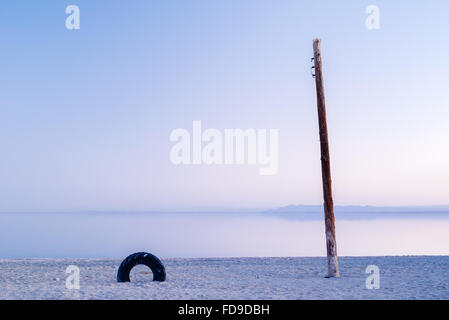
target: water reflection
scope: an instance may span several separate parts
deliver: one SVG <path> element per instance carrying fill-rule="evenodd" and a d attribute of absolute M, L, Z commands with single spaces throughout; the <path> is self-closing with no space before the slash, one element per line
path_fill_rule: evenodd
<path fill-rule="evenodd" d="M 52 214 L 32 213 L 28 214 L 0 214 L 0 258 L 69 257 L 122 258 L 135 251 L 149 251 L 162 257 L 224 257 L 247 256 L 325 256 L 324 225 L 321 215 L 263 214 L 199 214 L 183 213 L 146 214 L 142 213 L 110 214 L 102 213 Z M 404 214 L 390 215 L 356 214 L 338 214 L 336 223 L 339 255 L 449 255 L 449 215 L 440 214 L 434 215 L 410 215 Z"/>

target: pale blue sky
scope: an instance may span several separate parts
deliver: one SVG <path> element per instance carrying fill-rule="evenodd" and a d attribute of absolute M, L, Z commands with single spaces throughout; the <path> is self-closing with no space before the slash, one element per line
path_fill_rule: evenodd
<path fill-rule="evenodd" d="M 0 174 L 0 211 L 115 210 L 140 210 L 220 206 L 241 207 L 273 207 L 291 204 L 317 204 L 322 202 L 318 134 L 314 82 L 310 75 L 313 37 L 322 37 L 324 70 L 335 199 L 336 204 L 400 205 L 440 205 L 449 203 L 449 61 L 449 1 L 412 2 L 406 1 L 270 1 L 266 0 L 224 1 L 197 0 L 157 1 L 73 1 L 12 1 L 0 4 L 0 139 L 1 151 Z M 280 136 L 280 170 L 276 176 L 259 176 L 257 166 L 174 166 L 169 159 L 171 130 L 180 127 L 191 130 L 192 120 L 201 120 L 205 128 L 278 128 Z M 81 12 L 81 30 L 70 31 L 65 28 L 65 7 L 71 4 L 79 5 Z M 365 29 L 366 8 L 370 3 L 380 7 L 381 30 Z"/>

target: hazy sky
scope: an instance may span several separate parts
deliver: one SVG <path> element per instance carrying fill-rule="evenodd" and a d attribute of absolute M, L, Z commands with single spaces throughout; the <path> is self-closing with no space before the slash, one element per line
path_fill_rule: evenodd
<path fill-rule="evenodd" d="M 10 1 L 0 4 L 0 147 L 0 211 L 104 210 L 207 207 L 216 206 L 249 207 L 273 207 L 291 204 L 318 204 L 322 202 L 318 132 L 314 81 L 310 74 L 313 38 L 322 37 L 324 71 L 335 200 L 336 204 L 402 205 L 440 205 L 449 203 L 449 36 L 449 1 L 335 1 L 261 0 L 83 1 Z M 169 141 L 170 133 L 177 128 L 192 130 L 193 120 L 201 120 L 204 128 L 279 129 L 279 172 L 272 176 L 260 176 L 256 165 L 226 166 L 187 165 L 173 166 L 169 157 L 173 142 Z M 68 31 L 65 26 L 65 7 L 77 4 L 81 12 L 81 29 Z M 367 30 L 365 8 L 371 4 L 379 5 L 381 29 Z"/>

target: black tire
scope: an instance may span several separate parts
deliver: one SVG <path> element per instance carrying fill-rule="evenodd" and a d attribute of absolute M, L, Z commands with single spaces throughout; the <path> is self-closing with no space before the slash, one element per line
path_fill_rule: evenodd
<path fill-rule="evenodd" d="M 165 281 L 166 277 L 165 268 L 161 261 L 155 256 L 149 253 L 144 252 L 140 252 L 129 255 L 126 259 L 122 261 L 118 270 L 117 277 L 117 282 L 130 282 L 130 273 L 133 267 L 137 265 L 142 264 L 148 266 L 151 270 L 153 274 L 153 281 Z"/>

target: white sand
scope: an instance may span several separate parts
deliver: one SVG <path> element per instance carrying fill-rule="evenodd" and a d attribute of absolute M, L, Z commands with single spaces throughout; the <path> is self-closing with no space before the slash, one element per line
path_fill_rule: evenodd
<path fill-rule="evenodd" d="M 133 269 L 131 276 L 132 283 L 116 283 L 116 272 L 121 261 L 104 259 L 36 259 L 0 260 L 0 299 L 449 299 L 449 282 L 448 278 L 449 256 L 437 256 L 429 257 L 340 257 L 341 279 L 325 279 L 327 261 L 323 258 L 244 258 L 222 259 L 168 259 L 162 260 L 166 267 L 167 281 L 162 283 L 152 282 L 152 275 L 145 266 L 139 266 Z M 367 290 L 365 283 L 366 277 L 365 268 L 372 264 L 379 266 L 381 274 L 379 290 Z M 79 290 L 67 290 L 65 283 L 68 276 L 65 272 L 68 265 L 77 265 L 81 273 Z"/>

